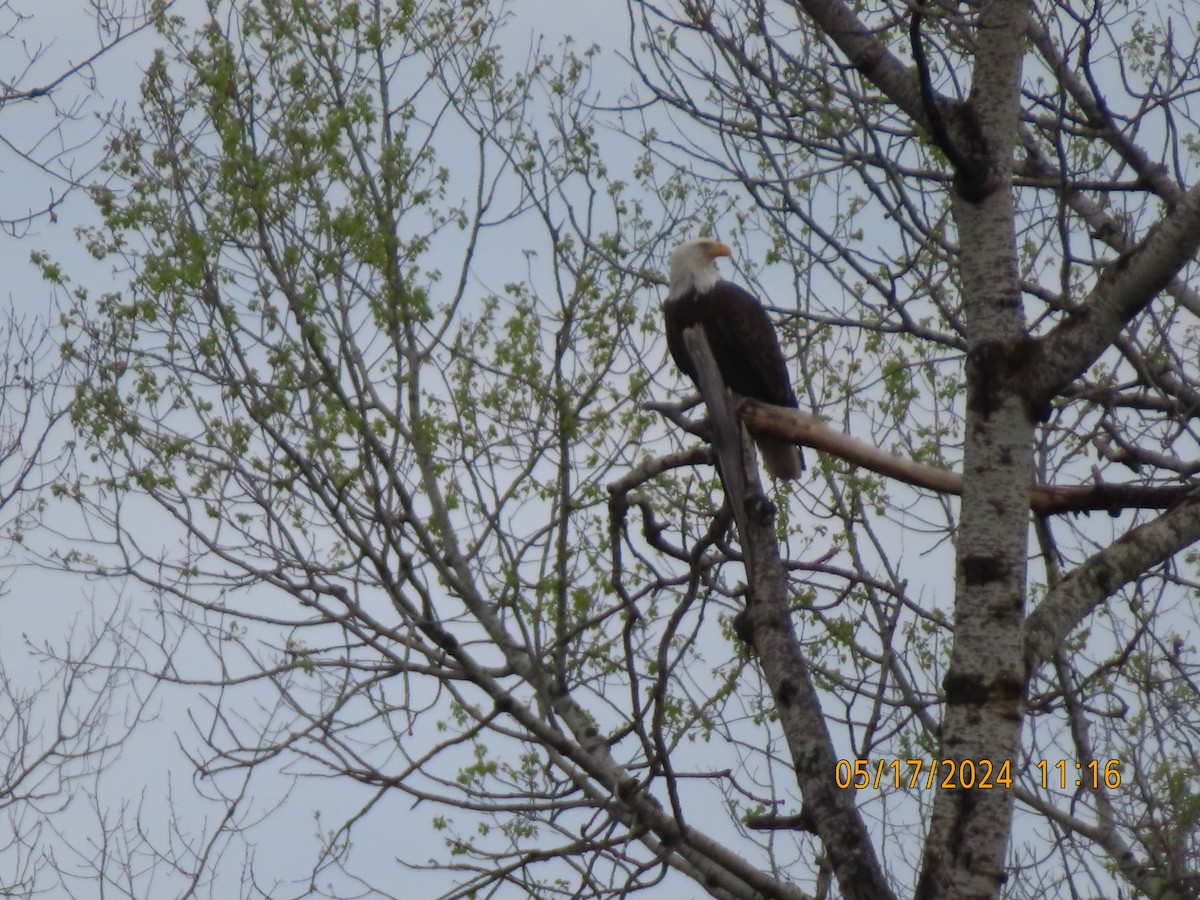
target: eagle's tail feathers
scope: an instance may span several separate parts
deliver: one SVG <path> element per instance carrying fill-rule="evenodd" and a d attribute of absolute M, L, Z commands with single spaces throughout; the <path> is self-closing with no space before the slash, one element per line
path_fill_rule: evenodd
<path fill-rule="evenodd" d="M 793 480 L 799 478 L 805 467 L 801 449 L 793 444 L 777 439 L 760 437 L 756 441 L 766 470 L 771 476 L 778 479 Z"/>

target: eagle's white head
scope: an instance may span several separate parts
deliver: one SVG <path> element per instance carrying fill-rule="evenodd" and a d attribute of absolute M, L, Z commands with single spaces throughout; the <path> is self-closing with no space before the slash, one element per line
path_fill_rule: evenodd
<path fill-rule="evenodd" d="M 732 257 L 732 251 L 727 245 L 713 238 L 702 237 L 683 242 L 671 252 L 669 258 L 670 273 L 668 299 L 675 299 L 693 290 L 704 292 L 711 289 L 721 278 L 715 262 L 719 257 Z"/>

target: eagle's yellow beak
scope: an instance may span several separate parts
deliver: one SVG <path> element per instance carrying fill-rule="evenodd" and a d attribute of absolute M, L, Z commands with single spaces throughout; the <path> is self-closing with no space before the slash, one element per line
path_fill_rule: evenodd
<path fill-rule="evenodd" d="M 714 240 L 706 245 L 704 251 L 707 257 L 714 260 L 720 257 L 732 257 L 732 252 L 731 248 L 722 242 Z"/>

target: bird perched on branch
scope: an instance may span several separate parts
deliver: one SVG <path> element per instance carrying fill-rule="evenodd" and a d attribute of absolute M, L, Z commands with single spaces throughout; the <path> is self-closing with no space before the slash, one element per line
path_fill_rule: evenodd
<path fill-rule="evenodd" d="M 668 297 L 663 305 L 668 348 L 679 369 L 697 383 L 696 370 L 683 339 L 684 330 L 700 323 L 725 386 L 741 396 L 780 406 L 799 408 L 776 333 L 763 305 L 743 288 L 721 278 L 715 260 L 733 255 L 729 247 L 718 240 L 701 237 L 678 245 L 669 256 L 670 276 Z M 797 479 L 805 467 L 801 449 L 783 440 L 760 436 L 755 438 L 767 472 L 777 479 Z"/>

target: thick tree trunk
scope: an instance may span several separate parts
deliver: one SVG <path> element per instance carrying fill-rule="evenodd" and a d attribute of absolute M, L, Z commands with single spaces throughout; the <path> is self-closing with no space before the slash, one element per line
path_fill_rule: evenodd
<path fill-rule="evenodd" d="M 995 773 L 1008 761 L 1010 774 L 1018 762 L 1026 686 L 1022 640 L 1025 600 L 1029 494 L 1034 427 L 1020 378 L 1028 345 L 1018 277 L 1010 162 L 1016 130 L 1026 6 L 1021 0 L 996 0 L 983 10 L 971 97 L 952 137 L 957 149 L 954 213 L 959 235 L 968 344 L 963 496 L 957 549 L 954 647 L 944 686 L 946 698 L 940 757 L 958 762 L 989 760 Z M 999 787 L 943 790 L 936 796 L 917 895 L 921 898 L 993 898 L 1002 886 L 1013 804 L 1012 791 Z"/>

